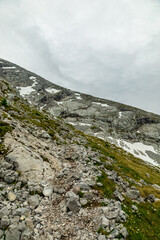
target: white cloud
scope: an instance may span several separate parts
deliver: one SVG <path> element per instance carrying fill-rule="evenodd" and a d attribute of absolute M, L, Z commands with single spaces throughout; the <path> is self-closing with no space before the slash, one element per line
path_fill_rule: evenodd
<path fill-rule="evenodd" d="M 0 45 L 1 57 L 8 59 L 42 75 L 57 84 L 73 89 L 133 105 L 151 111 L 156 112 L 160 114 L 160 103 L 159 99 L 160 85 L 160 20 L 160 2 L 157 0 L 99 0 L 53 0 L 40 1 L 32 0 L 17 0 L 13 1 L 9 0 L 2 0 L 0 3 Z"/>

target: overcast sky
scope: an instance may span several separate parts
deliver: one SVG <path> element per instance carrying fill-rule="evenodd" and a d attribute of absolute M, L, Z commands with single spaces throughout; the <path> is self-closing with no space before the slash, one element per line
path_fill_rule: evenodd
<path fill-rule="evenodd" d="M 153 112 L 160 114 L 160 0 L 13 0 L 0 0 L 0 57 L 18 64 L 34 72 L 59 85 L 75 90 L 138 107 Z"/>

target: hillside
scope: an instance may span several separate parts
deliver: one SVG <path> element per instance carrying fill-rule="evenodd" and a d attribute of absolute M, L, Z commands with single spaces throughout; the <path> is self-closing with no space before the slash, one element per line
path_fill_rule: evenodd
<path fill-rule="evenodd" d="M 74 126 L 79 130 L 84 132 L 85 134 L 95 136 L 113 143 L 136 156 L 156 166 L 160 164 L 160 116 L 155 114 L 151 113 L 129 106 L 111 101 L 72 91 L 56 85 L 35 74 L 28 71 L 12 63 L 2 59 L 0 59 L 0 75 L 6 78 L 7 81 L 18 90 L 20 95 L 27 100 L 33 105 L 48 112 L 54 116 L 62 118 L 68 123 Z"/>
<path fill-rule="evenodd" d="M 0 203 L 0 239 L 10 240 L 51 239 L 89 240 L 96 239 L 100 240 L 111 239 L 126 239 L 131 240 L 160 239 L 160 230 L 159 226 L 160 214 L 160 179 L 158 163 L 159 159 L 159 127 L 160 117 L 131 107 L 71 91 L 52 84 L 36 75 L 3 60 L 0 72 Z M 107 138 L 122 139 L 132 144 L 138 141 L 156 151 L 155 155 L 151 152 L 146 157 L 152 156 L 149 161 L 153 160 L 153 164 L 149 165 L 144 161 L 127 152 L 103 138 L 97 138 L 102 131 L 110 134 Z M 120 112 L 129 118 L 128 123 L 133 115 L 135 120 L 125 127 L 124 123 L 119 127 L 119 121 L 115 122 Z M 92 102 L 92 107 L 88 108 L 84 115 L 82 104 L 88 104 Z M 110 114 L 104 110 L 105 104 L 110 105 Z M 45 89 L 56 89 L 60 92 L 49 93 Z M 104 126 L 100 131 L 96 130 L 99 126 Z M 110 115 L 114 118 L 109 120 Z M 140 133 L 136 135 L 137 129 Z"/>

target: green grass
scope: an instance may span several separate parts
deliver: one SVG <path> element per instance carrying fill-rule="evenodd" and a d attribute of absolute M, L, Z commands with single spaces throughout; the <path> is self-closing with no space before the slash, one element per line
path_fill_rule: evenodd
<path fill-rule="evenodd" d="M 133 212 L 131 209 L 131 205 L 133 205 L 133 204 L 130 199 L 126 199 L 125 204 L 125 208 L 123 205 L 123 209 L 127 214 L 128 215 L 127 222 L 123 225 L 125 225 L 128 231 L 129 236 L 128 236 L 127 240 L 148 240 L 153 239 L 151 240 L 156 240 L 160 239 L 160 209 L 154 209 L 153 205 L 149 203 L 146 203 L 136 204 L 138 208 L 138 212 Z"/>
<path fill-rule="evenodd" d="M 115 190 L 115 184 L 112 180 L 111 181 L 108 177 L 103 171 L 102 174 L 102 175 L 97 178 L 97 182 L 101 183 L 102 184 L 104 185 L 102 186 L 98 186 L 97 184 L 94 188 L 100 192 L 104 197 L 110 198 L 114 198 L 114 195 L 113 194 Z"/>
<path fill-rule="evenodd" d="M 0 101 L 0 105 L 4 106 L 5 107 L 9 106 L 8 105 L 7 100 L 6 98 L 2 98 L 1 103 Z"/>
<path fill-rule="evenodd" d="M 12 130 L 12 128 L 8 123 L 1 121 L 0 122 L 0 138 L 1 138 L 8 132 Z"/>

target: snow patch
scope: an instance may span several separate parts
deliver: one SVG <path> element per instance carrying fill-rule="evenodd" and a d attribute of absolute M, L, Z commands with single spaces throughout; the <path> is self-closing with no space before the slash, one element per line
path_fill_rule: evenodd
<path fill-rule="evenodd" d="M 82 98 L 80 97 L 76 97 L 77 100 L 82 100 Z"/>
<path fill-rule="evenodd" d="M 63 105 L 63 102 L 57 102 L 58 105 Z"/>
<path fill-rule="evenodd" d="M 78 125 L 83 126 L 91 126 L 91 124 L 85 123 L 78 123 Z"/>
<path fill-rule="evenodd" d="M 76 99 L 78 100 L 82 100 L 82 98 L 80 94 L 79 93 L 75 93 Z"/>
<path fill-rule="evenodd" d="M 74 126 L 76 125 L 78 125 L 72 122 L 68 122 L 66 123 L 70 124 Z"/>
<path fill-rule="evenodd" d="M 119 112 L 119 118 L 123 117 L 122 116 L 122 112 Z"/>
<path fill-rule="evenodd" d="M 5 70 L 14 69 L 17 67 L 13 66 L 11 67 L 1 67 Z"/>
<path fill-rule="evenodd" d="M 50 88 L 45 89 L 46 91 L 52 94 L 54 94 L 60 92 L 62 90 L 58 90 L 50 87 Z"/>
<path fill-rule="evenodd" d="M 18 89 L 20 93 L 20 95 L 24 97 L 26 95 L 28 95 L 32 92 L 36 90 L 32 88 L 34 87 L 31 86 L 27 86 L 29 87 L 18 87 Z"/>
<path fill-rule="evenodd" d="M 30 78 L 29 76 L 30 79 L 34 81 L 35 82 L 31 85 L 33 86 L 21 87 L 17 87 L 17 88 L 19 91 L 21 96 L 25 97 L 25 95 L 29 95 L 30 93 L 35 91 L 35 89 L 33 87 L 37 84 L 36 77 L 31 76 Z"/>
<path fill-rule="evenodd" d="M 108 104 L 104 104 L 97 102 L 92 102 L 92 104 L 102 105 L 100 106 L 105 107 L 109 107 L 109 105 Z"/>
<path fill-rule="evenodd" d="M 34 80 L 36 80 L 36 77 L 32 76 L 30 76 L 29 79 Z"/>
<path fill-rule="evenodd" d="M 123 148 L 126 151 L 134 155 L 134 156 L 139 158 L 150 163 L 155 166 L 159 166 L 159 164 L 151 158 L 148 156 L 146 152 L 149 151 L 153 152 L 153 153 L 157 154 L 153 146 L 147 145 L 140 142 L 132 143 L 126 141 L 121 139 L 115 139 L 111 137 L 109 137 L 109 140 L 111 140 L 111 142 L 119 147 Z"/>

